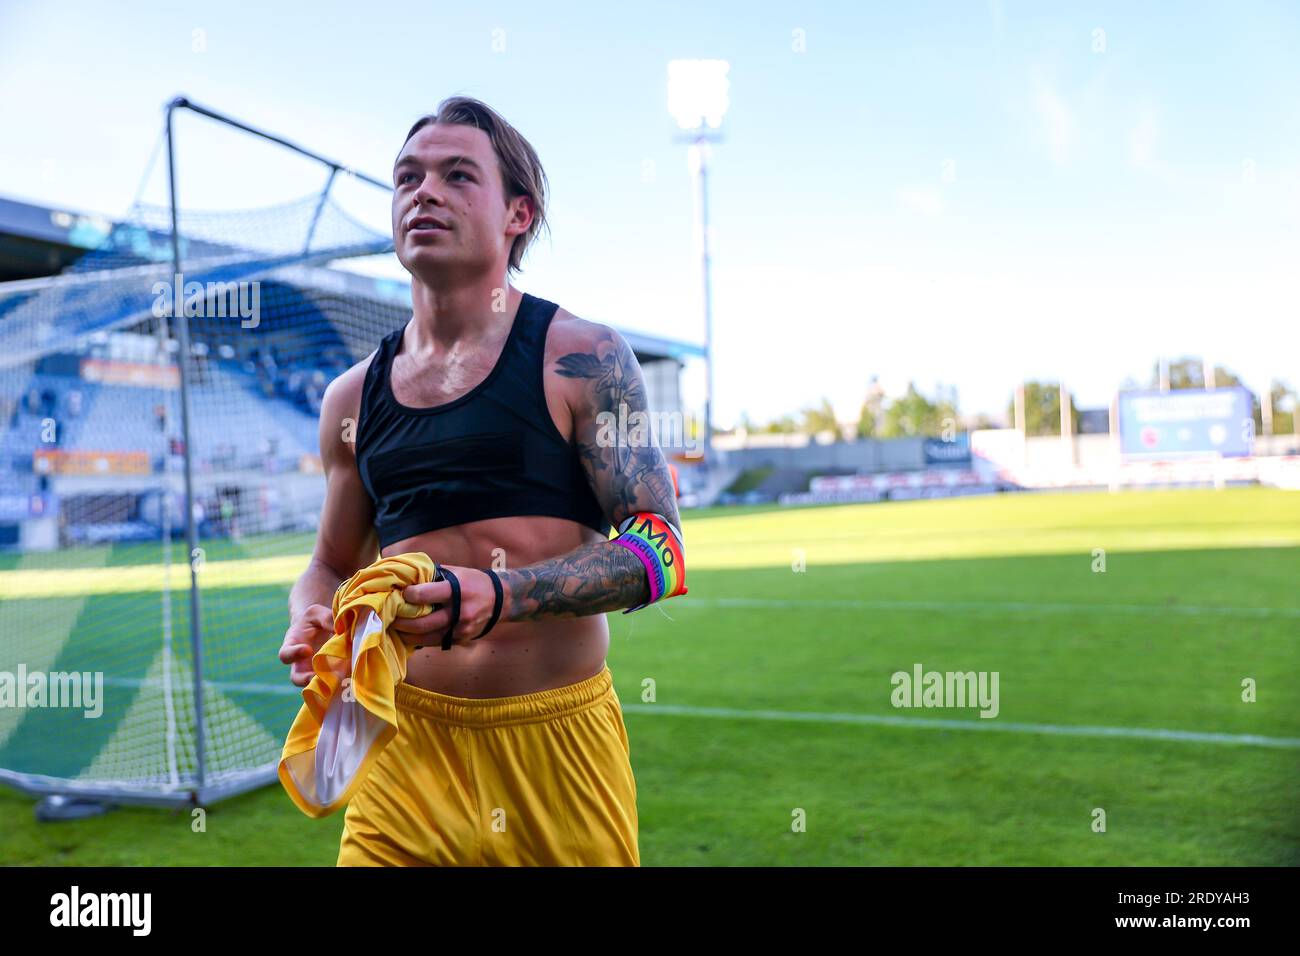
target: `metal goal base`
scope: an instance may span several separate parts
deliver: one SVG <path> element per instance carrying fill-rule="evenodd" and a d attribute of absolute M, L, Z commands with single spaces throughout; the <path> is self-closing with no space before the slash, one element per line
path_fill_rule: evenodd
<path fill-rule="evenodd" d="M 113 804 L 98 799 L 60 795 L 47 795 L 35 805 L 35 818 L 41 822 L 53 822 L 83 819 L 101 815 L 115 808 Z"/>

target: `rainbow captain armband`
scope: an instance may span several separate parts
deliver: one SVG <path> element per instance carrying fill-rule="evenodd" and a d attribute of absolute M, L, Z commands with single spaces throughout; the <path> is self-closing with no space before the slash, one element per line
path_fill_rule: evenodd
<path fill-rule="evenodd" d="M 646 569 L 649 585 L 649 600 L 642 604 L 623 610 L 625 614 L 642 608 L 661 599 L 687 593 L 685 582 L 684 548 L 680 534 L 674 525 L 660 514 L 644 512 L 631 515 L 618 526 L 619 535 L 614 541 L 636 554 Z"/>

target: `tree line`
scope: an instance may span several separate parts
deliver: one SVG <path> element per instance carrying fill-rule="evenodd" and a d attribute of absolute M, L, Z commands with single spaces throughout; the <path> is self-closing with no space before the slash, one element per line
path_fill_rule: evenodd
<path fill-rule="evenodd" d="M 902 395 L 888 396 L 874 375 L 869 383 L 855 425 L 847 427 L 838 421 L 829 399 L 823 397 L 820 403 L 760 424 L 751 420 L 747 413 L 742 413 L 740 427 L 752 433 L 805 434 L 812 435 L 830 432 L 838 439 L 915 437 L 943 437 L 957 430 L 1011 426 L 1015 420 L 1015 394 L 1008 400 L 1005 423 L 999 423 L 982 414 L 965 419 L 960 412 L 956 389 L 938 384 L 933 395 L 925 394 L 911 381 Z M 1024 383 L 1025 432 L 1031 436 L 1059 435 L 1061 422 L 1059 382 L 1031 381 Z M 1297 391 L 1279 380 L 1271 384 L 1273 434 L 1294 434 Z M 1188 356 L 1167 364 L 1169 390 L 1205 388 L 1203 361 Z M 1122 390 L 1160 388 L 1161 368 L 1157 361 L 1147 382 L 1125 379 Z M 1243 385 L 1238 375 L 1221 366 L 1214 366 L 1214 386 L 1219 387 Z M 1259 395 L 1253 395 L 1256 433 L 1263 434 L 1263 404 Z M 1070 395 L 1070 410 L 1073 432 L 1078 433 L 1078 406 Z"/>

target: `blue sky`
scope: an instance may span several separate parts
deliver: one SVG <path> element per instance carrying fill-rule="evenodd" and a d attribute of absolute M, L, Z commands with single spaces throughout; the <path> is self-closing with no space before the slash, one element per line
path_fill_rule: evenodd
<path fill-rule="evenodd" d="M 666 61 L 678 57 L 717 57 L 731 61 L 731 110 L 712 158 L 711 209 L 714 248 L 715 422 L 729 426 L 743 410 L 759 421 L 829 398 L 844 419 L 853 419 L 873 373 L 888 387 L 956 385 L 963 411 L 1002 412 L 1018 378 L 1066 379 L 1083 405 L 1103 405 L 1126 376 L 1145 380 L 1157 355 L 1210 354 L 1259 390 L 1274 375 L 1300 385 L 1300 11 L 1283 3 L 1147 4 L 915 3 L 524 4 L 316 3 L 136 3 L 117 5 L 4 0 L 0 19 L 0 194 L 112 215 L 130 205 L 157 139 L 163 103 L 179 92 L 385 178 L 410 122 L 453 92 L 478 96 L 502 111 L 538 148 L 553 186 L 552 237 L 536 247 L 518 284 L 590 319 L 699 342 L 702 333 L 687 159 L 666 109 Z M 186 165 L 181 194 L 225 206 L 248 206 L 305 193 L 300 177 L 249 161 L 241 143 L 209 147 L 197 127 L 186 143 L 207 153 Z"/>

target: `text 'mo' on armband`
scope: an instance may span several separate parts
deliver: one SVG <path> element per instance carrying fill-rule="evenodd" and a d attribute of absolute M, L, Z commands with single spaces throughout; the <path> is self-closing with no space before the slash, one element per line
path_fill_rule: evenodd
<path fill-rule="evenodd" d="M 681 535 L 673 524 L 660 514 L 644 512 L 631 515 L 618 526 L 619 535 L 613 540 L 638 556 L 646 570 L 649 584 L 649 598 L 645 603 L 623 610 L 625 614 L 643 608 L 664 598 L 686 594 L 684 552 Z"/>

